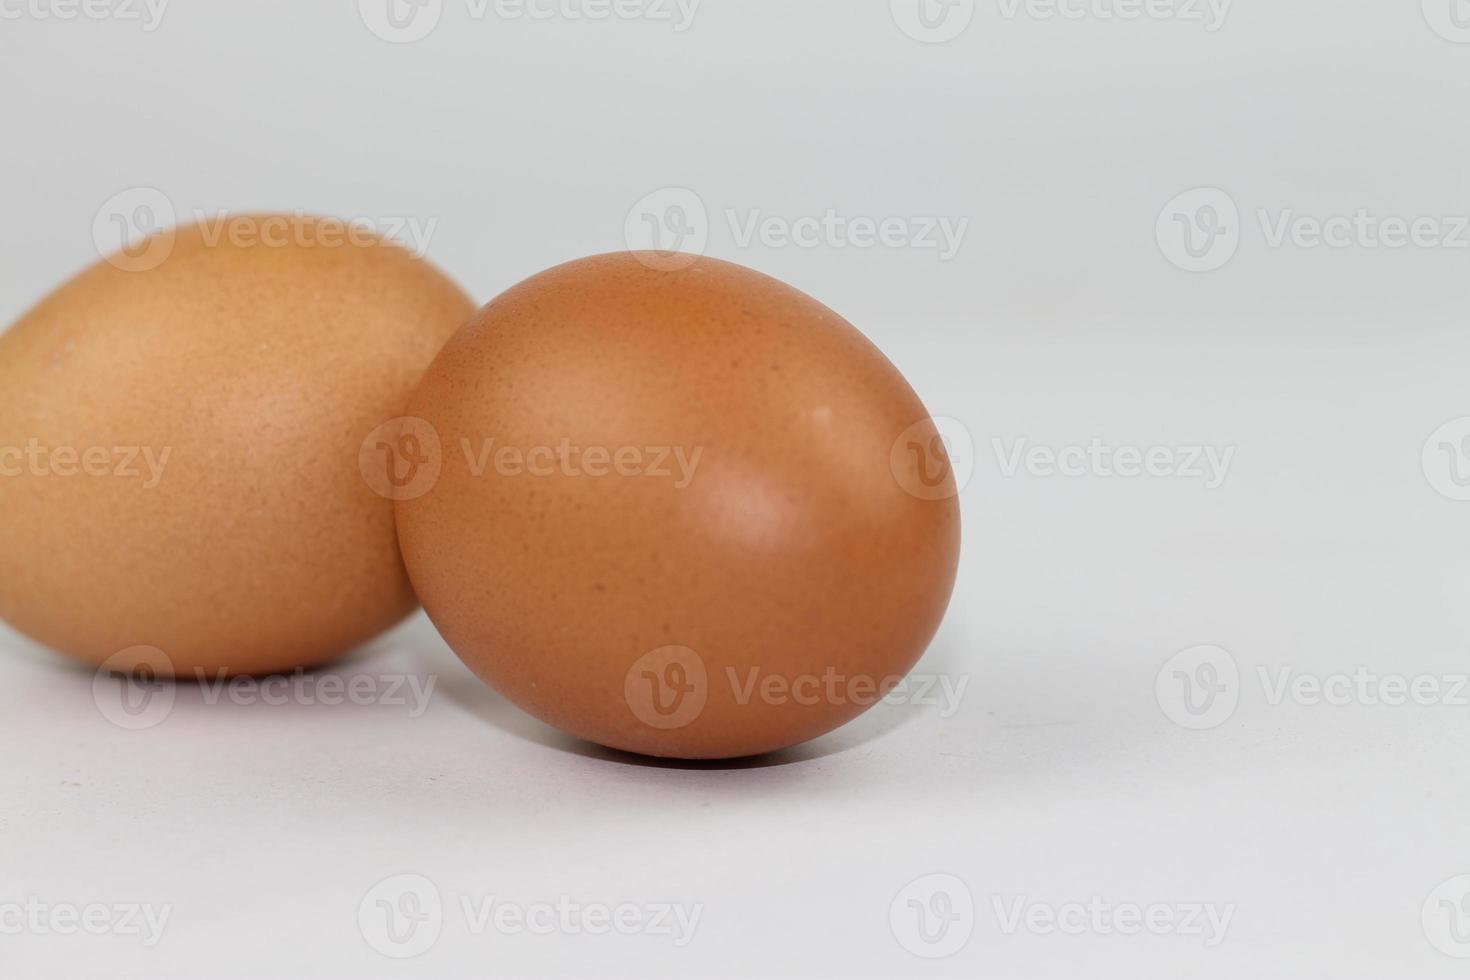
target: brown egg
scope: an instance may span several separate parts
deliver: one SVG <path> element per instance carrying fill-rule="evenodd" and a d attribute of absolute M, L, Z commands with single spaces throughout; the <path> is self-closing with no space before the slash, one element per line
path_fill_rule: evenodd
<path fill-rule="evenodd" d="M 401 547 L 419 597 L 450 645 L 481 678 L 531 714 L 569 733 L 619 749 L 663 757 L 728 758 L 772 751 L 819 736 L 862 713 L 912 668 L 940 624 L 955 578 L 960 535 L 954 478 L 925 408 L 896 369 L 852 326 L 807 295 L 752 270 L 706 258 L 680 269 L 657 253 L 619 253 L 564 264 L 516 286 L 483 309 L 448 343 L 409 402 L 419 446 L 438 445 L 419 485 L 396 503 Z"/>
<path fill-rule="evenodd" d="M 359 466 L 365 441 L 376 427 L 400 413 L 407 395 L 444 342 L 474 309 L 468 297 L 440 273 L 402 248 L 327 218 L 242 216 L 165 233 L 137 251 L 112 256 L 55 291 L 0 338 L 0 617 L 44 644 L 85 661 L 129 671 L 145 663 L 156 672 L 260 674 L 319 664 L 370 638 L 413 610 L 415 603 L 396 544 L 390 495 L 374 491 L 375 473 Z"/>

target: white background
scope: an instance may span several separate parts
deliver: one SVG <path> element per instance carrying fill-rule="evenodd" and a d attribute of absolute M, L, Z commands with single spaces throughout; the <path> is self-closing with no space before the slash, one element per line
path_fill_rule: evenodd
<path fill-rule="evenodd" d="M 1464 0 L 1239 0 L 1223 12 L 1196 0 L 1064 4 L 960 3 L 928 44 L 909 5 L 878 0 L 704 0 L 685 30 L 675 20 L 517 16 L 452 0 L 424 7 L 415 44 L 376 37 L 384 0 L 173 1 L 150 31 L 146 7 L 105 1 L 69 21 L 64 0 L 0 0 L 0 323 L 97 258 L 115 194 L 150 187 L 177 215 L 270 209 L 433 224 L 427 254 L 481 300 L 557 261 L 624 247 L 646 195 L 681 187 L 697 196 L 709 253 L 760 268 L 819 297 L 869 333 L 936 412 L 961 423 L 954 450 L 975 466 L 962 498 L 966 551 L 950 616 L 918 671 L 966 687 L 957 705 L 883 704 L 836 735 L 755 765 L 657 765 L 582 746 L 526 718 L 470 678 L 421 617 L 327 675 L 436 678 L 425 715 L 401 705 L 238 704 L 181 686 L 160 725 L 128 732 L 100 712 L 91 674 L 0 632 L 0 904 L 147 904 L 172 910 L 160 943 L 129 935 L 0 934 L 0 976 L 60 978 L 630 976 L 953 977 L 1459 977 L 1468 966 L 1470 856 L 1466 605 L 1470 573 L 1470 504 L 1456 499 L 1470 425 L 1430 434 L 1470 412 L 1470 232 L 1457 227 L 1470 210 L 1470 25 Z M 496 901 L 699 906 L 692 943 L 661 935 L 475 934 L 460 905 Z M 1056 475 L 1004 463 L 1017 442 L 1059 450 L 1096 440 L 1112 447 L 1211 447 L 1234 455 L 1219 487 L 1191 475 Z M 755 213 L 789 223 L 831 211 L 845 220 L 969 221 L 957 255 L 932 248 L 743 242 L 732 229 Z M 1065 914 L 1071 904 L 1230 910 L 1225 935 L 1124 933 L 1107 917 L 1064 932 L 1007 923 L 1016 903 Z M 403 873 L 427 877 L 445 910 L 417 959 L 389 959 L 373 922 L 377 883 Z M 1271 691 L 1282 677 L 1329 678 L 1362 670 L 1438 687 L 1432 704 L 1377 704 L 1372 682 L 1333 705 Z M 1368 220 L 1432 218 L 1437 241 L 1392 249 L 1373 231 L 1313 247 L 1308 224 L 1362 212 Z M 915 933 L 910 897 L 927 903 L 937 886 L 959 916 L 933 945 Z M 1213 710 L 1191 716 L 1182 698 L 1207 659 L 1221 686 Z M 1179 233 L 1209 222 L 1208 203 L 1223 234 L 1192 260 Z"/>

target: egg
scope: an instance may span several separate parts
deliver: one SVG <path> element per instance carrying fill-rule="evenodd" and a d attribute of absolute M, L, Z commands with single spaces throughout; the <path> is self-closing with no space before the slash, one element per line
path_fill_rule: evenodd
<path fill-rule="evenodd" d="M 815 300 L 774 279 L 725 261 L 654 253 L 617 253 L 564 264 L 515 286 L 480 311 L 445 346 L 408 403 L 424 479 L 396 500 L 397 527 L 408 571 L 428 614 L 455 652 L 479 677 L 520 707 L 558 729 L 605 746 L 658 757 L 717 759 L 766 753 L 809 740 L 846 723 L 888 694 L 922 655 L 945 614 L 956 574 L 961 532 L 954 474 L 934 423 L 904 378 L 858 330 Z"/>
<path fill-rule="evenodd" d="M 468 297 L 439 271 L 394 243 L 338 221 L 289 215 L 242 215 L 172 230 L 98 263 L 52 293 L 0 337 L 0 618 L 41 643 L 89 664 L 180 675 L 263 674 L 320 664 L 373 637 L 417 607 L 396 543 L 391 482 L 371 465 L 374 433 L 400 413 L 409 393 L 442 345 L 475 309 Z"/>

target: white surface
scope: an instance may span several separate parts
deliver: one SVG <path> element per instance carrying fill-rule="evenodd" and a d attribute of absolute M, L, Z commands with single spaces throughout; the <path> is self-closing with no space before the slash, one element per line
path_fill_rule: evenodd
<path fill-rule="evenodd" d="M 200 687 L 180 688 L 160 725 L 128 732 L 99 711 L 91 676 L 7 633 L 0 694 L 0 906 L 167 905 L 171 916 L 156 946 L 135 935 L 0 934 L 0 976 L 20 978 L 636 976 L 1149 977 L 1462 977 L 1444 899 L 1463 898 L 1470 788 L 1463 596 L 1470 581 L 1470 505 L 1436 492 L 1420 461 L 1431 432 L 1469 414 L 1466 249 L 1272 246 L 1256 212 L 1449 218 L 1470 213 L 1464 104 L 1470 92 L 1470 46 L 1453 43 L 1447 4 L 1235 3 L 1218 32 L 1187 21 L 1040 20 L 983 2 L 966 32 L 943 46 L 912 41 L 877 0 L 705 0 L 687 32 L 657 21 L 476 20 L 447 0 L 438 29 L 417 44 L 393 45 L 371 35 L 353 5 L 282 2 L 170 5 L 156 31 L 119 20 L 0 20 L 0 174 L 8 233 L 0 237 L 0 322 L 97 257 L 93 222 L 120 191 L 153 187 L 180 214 L 266 208 L 436 222 L 428 253 L 483 300 L 540 267 L 619 246 L 635 203 L 667 186 L 693 189 L 709 215 L 708 251 L 777 274 L 823 299 L 868 331 L 938 414 L 960 419 L 976 446 L 962 572 L 951 615 L 919 671 L 968 685 L 952 717 L 936 706 L 882 705 L 844 731 L 759 766 L 642 764 L 569 741 L 524 717 L 472 680 L 421 618 L 326 675 L 436 678 L 424 715 L 400 705 L 210 704 Z M 925 249 L 740 246 L 724 214 L 820 215 L 830 208 L 847 217 L 969 218 L 964 246 L 950 262 Z M 1234 447 L 1227 479 L 1004 476 L 991 442 L 1086 446 L 1095 436 L 1112 445 Z M 699 905 L 694 941 L 678 949 L 667 935 L 475 934 L 460 902 Z M 1088 924 L 1079 936 L 1001 927 L 1018 899 L 1054 909 L 1095 898 L 1114 904 L 1229 907 L 1225 937 L 1122 935 Z M 1233 260 L 1209 274 L 1176 269 L 1154 235 L 1166 202 L 1200 187 L 1223 189 L 1242 215 Z M 1359 669 L 1443 684 L 1439 705 L 1272 703 L 1259 671 L 1326 677 Z M 417 959 L 394 960 L 373 949 L 373 887 L 403 873 L 427 877 L 445 905 L 438 940 Z M 1225 647 L 1239 668 L 1235 713 L 1198 732 L 1175 723 L 1167 660 L 1204 643 Z M 954 876 L 975 903 L 969 941 L 946 959 L 920 959 L 966 937 L 964 920 L 933 947 L 911 937 L 907 884 L 931 873 Z"/>

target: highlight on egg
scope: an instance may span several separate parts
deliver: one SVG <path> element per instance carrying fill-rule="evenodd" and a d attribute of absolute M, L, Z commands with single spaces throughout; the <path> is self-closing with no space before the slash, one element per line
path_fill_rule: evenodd
<path fill-rule="evenodd" d="M 654 756 L 709 760 L 770 752 L 814 738 L 853 719 L 891 690 L 923 654 L 944 615 L 955 580 L 960 538 L 956 483 L 933 420 L 903 377 L 859 331 L 813 298 L 753 270 L 708 258 L 622 252 L 571 262 L 530 278 L 490 303 L 452 337 L 415 390 L 400 425 L 409 485 L 394 499 L 406 568 L 428 613 L 451 647 L 479 677 L 526 711 L 561 730 L 602 745 Z"/>
<path fill-rule="evenodd" d="M 374 429 L 396 414 L 442 344 L 474 309 L 467 295 L 426 261 L 385 239 L 331 219 L 284 215 L 244 215 L 170 230 L 96 264 L 50 294 L 0 338 L 0 618 L 41 643 L 88 664 L 177 675 L 262 674 L 321 664 L 362 643 L 411 612 L 416 604 L 397 549 L 391 499 L 371 464 Z"/>

